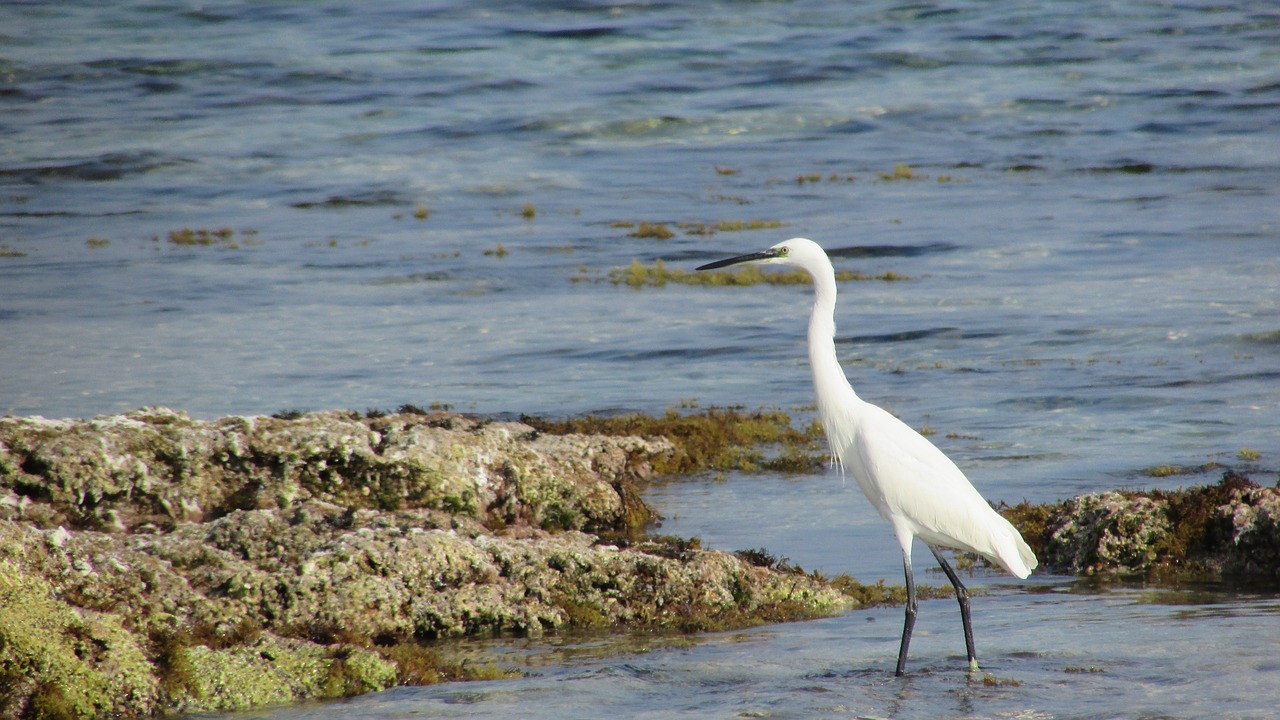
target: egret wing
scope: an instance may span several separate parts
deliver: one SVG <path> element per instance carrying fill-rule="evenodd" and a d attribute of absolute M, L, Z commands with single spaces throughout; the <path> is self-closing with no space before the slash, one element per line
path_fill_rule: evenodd
<path fill-rule="evenodd" d="M 1004 567 L 1013 574 L 1024 578 L 1036 564 L 1034 557 L 1012 525 L 992 509 L 961 471 L 946 455 L 923 436 L 890 414 L 875 406 L 867 405 L 869 409 L 858 428 L 854 442 L 857 458 L 852 469 L 871 502 L 884 517 L 895 525 L 902 524 L 915 535 L 929 543 L 977 553 Z"/>

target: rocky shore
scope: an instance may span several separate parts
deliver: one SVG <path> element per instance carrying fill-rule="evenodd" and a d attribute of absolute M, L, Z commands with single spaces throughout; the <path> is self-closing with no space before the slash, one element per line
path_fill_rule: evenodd
<path fill-rule="evenodd" d="M 148 408 L 123 415 L 81 420 L 0 417 L 0 717 L 82 718 L 228 710 L 303 699 L 347 696 L 407 683 L 504 676 L 501 667 L 452 661 L 439 641 L 462 636 L 525 636 L 585 630 L 699 631 L 821 616 L 861 604 L 892 601 L 894 588 L 805 573 L 758 554 L 702 550 L 695 541 L 644 535 L 654 516 L 638 489 L 657 474 L 722 465 L 806 467 L 808 434 L 789 431 L 789 418 L 704 412 L 712 443 L 691 443 L 697 418 L 672 416 L 675 432 L 661 433 L 659 419 L 615 419 L 600 423 L 497 422 L 411 409 L 391 414 L 332 412 L 197 421 L 167 408 Z M 1173 492 L 1108 492 L 1042 505 L 1003 507 L 1051 571 L 1082 575 L 1180 579 L 1280 579 L 1280 492 L 1229 471 L 1218 485 Z M 784 444 L 773 460 L 732 449 L 743 441 Z"/>
<path fill-rule="evenodd" d="M 233 709 L 306 698 L 346 696 L 402 684 L 502 674 L 496 667 L 456 667 L 436 653 L 429 641 L 461 635 L 533 635 L 569 629 L 702 630 L 831 614 L 852 602 L 838 590 L 806 574 L 754 565 L 733 554 L 699 549 L 695 543 L 644 537 L 641 529 L 655 517 L 636 488 L 678 450 L 664 438 L 544 433 L 522 423 L 478 421 L 444 413 L 355 414 L 337 412 L 199 421 L 164 408 L 88 420 L 0 419 L 0 717 L 101 717 Z"/>

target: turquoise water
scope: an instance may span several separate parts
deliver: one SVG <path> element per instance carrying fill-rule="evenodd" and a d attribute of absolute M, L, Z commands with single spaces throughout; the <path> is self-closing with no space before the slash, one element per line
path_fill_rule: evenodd
<path fill-rule="evenodd" d="M 1142 472 L 1153 465 L 1230 464 L 1271 483 L 1280 448 L 1280 13 L 1268 3 L 1109 3 L 1085 1 L 1023 4 L 866 2 L 436 3 L 4 3 L 0 22 L 0 413 L 66 418 L 165 404 L 199 416 L 440 403 L 475 413 L 660 412 L 679 403 L 777 405 L 804 419 L 812 399 L 803 346 L 806 288 L 630 288 L 607 282 L 609 269 L 660 259 L 678 269 L 805 235 L 833 250 L 839 268 L 912 279 L 842 285 L 836 348 L 856 389 L 932 435 L 991 500 L 1048 500 L 1111 487 L 1213 481 L 1220 469 L 1155 480 Z M 405 690 L 309 713 L 514 715 L 513 697 L 536 693 L 547 715 L 678 713 L 860 716 L 1193 717 L 1262 715 L 1276 704 L 1272 597 L 1193 595 L 1200 605 L 1134 590 L 1103 592 L 1040 576 L 1029 587 L 993 576 L 975 610 L 980 654 L 1021 686 L 969 687 L 957 670 L 952 604 L 926 603 L 913 659 L 926 673 L 900 683 L 887 677 L 898 610 L 715 637 L 585 664 L 536 647 L 537 677 L 492 685 Z M 713 548 L 766 547 L 807 567 L 897 581 L 898 562 L 887 532 L 849 483 L 825 475 L 690 480 L 652 489 L 670 532 L 699 536 Z M 773 229 L 695 234 L 688 224 L 758 219 L 785 224 Z M 170 242 L 181 229 L 232 230 L 204 246 Z M 671 239 L 632 238 L 622 223 L 666 222 Z M 1100 665 L 1102 673 L 1065 673 L 1066 665 Z M 883 179 L 906 163 L 916 179 Z"/>

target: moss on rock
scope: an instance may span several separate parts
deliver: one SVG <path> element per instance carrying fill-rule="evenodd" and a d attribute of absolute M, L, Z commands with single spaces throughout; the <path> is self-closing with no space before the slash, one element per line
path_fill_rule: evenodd
<path fill-rule="evenodd" d="M 375 652 L 346 646 L 330 647 L 267 633 L 260 635 L 254 643 L 224 647 L 211 647 L 201 644 L 176 647 L 169 659 L 167 708 L 181 712 L 232 711 L 261 705 L 293 702 L 304 699 L 344 697 L 389 688 L 397 683 L 396 665 Z"/>
<path fill-rule="evenodd" d="M 57 597 L 53 585 L 8 559 L 0 559 L 0 717 L 97 717 L 113 715 L 147 714 L 157 709 L 157 682 L 145 653 L 136 636 L 124 627 L 121 616 L 79 609 Z"/>

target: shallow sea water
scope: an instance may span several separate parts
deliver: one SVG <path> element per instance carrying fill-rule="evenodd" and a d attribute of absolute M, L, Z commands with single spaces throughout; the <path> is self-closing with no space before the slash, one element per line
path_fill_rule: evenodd
<path fill-rule="evenodd" d="M 682 269 L 804 235 L 831 249 L 839 269 L 908 275 L 910 281 L 843 284 L 836 347 L 856 389 L 932 435 L 990 500 L 1047 500 L 1121 486 L 1171 486 L 1216 480 L 1222 467 L 1157 479 L 1143 471 L 1157 465 L 1233 467 L 1272 483 L 1280 453 L 1280 12 L 1269 3 L 837 3 L 797 2 L 394 2 L 117 3 L 89 6 L 34 2 L 0 4 L 0 414 L 83 417 L 163 404 L 200 416 L 439 403 L 482 414 L 660 411 L 678 404 L 779 406 L 807 422 L 812 396 L 803 346 L 807 288 L 630 288 L 607 279 L 634 260 Z M 1216 588 L 1180 591 L 1096 587 L 1046 575 L 1025 583 L 981 575 L 975 610 L 980 655 L 1003 686 L 973 684 L 959 669 L 954 603 L 925 603 L 909 679 L 890 678 L 900 610 L 876 610 L 822 621 L 654 643 L 648 652 L 619 640 L 538 640 L 491 647 L 532 673 L 519 681 L 400 690 L 338 704 L 269 711 L 267 717 L 522 716 L 1265 717 L 1277 706 L 1275 595 Z M 661 529 L 725 549 L 762 548 L 808 568 L 899 581 L 893 540 L 852 484 L 831 473 L 687 478 L 651 488 L 649 496 L 668 518 Z M 696 235 L 688 224 L 758 219 L 785 223 L 774 229 Z M 668 240 L 631 237 L 621 223 L 665 222 L 676 234 Z M 205 245 L 172 243 L 169 234 L 225 228 L 232 234 Z M 902 162 L 916 178 L 888 179 Z"/>
<path fill-rule="evenodd" d="M 997 590 L 981 597 L 974 628 L 985 656 L 982 674 L 968 675 L 953 601 L 936 600 L 923 603 L 907 677 L 892 676 L 901 619 L 899 609 L 880 609 L 824 620 L 675 640 L 621 643 L 578 644 L 569 649 L 538 642 L 507 649 L 503 662 L 528 674 L 519 680 L 398 689 L 346 701 L 235 715 L 287 719 L 338 717 L 363 718 L 430 717 L 452 718 L 679 717 L 797 718 L 1106 718 L 1271 717 L 1280 695 L 1280 666 L 1271 655 L 1205 648 L 1252 646 L 1256 634 L 1280 631 L 1280 604 L 1273 599 L 1130 590 L 1078 593 L 1068 583 L 1035 581 L 1018 590 Z"/>

